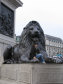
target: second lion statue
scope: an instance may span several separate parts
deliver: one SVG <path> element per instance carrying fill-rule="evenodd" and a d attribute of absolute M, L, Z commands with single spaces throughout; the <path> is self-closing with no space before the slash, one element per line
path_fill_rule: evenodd
<path fill-rule="evenodd" d="M 12 48 L 11 53 L 11 55 L 10 53 L 7 57 L 7 53 L 11 52 L 9 51 L 11 49 L 8 50 L 7 48 L 4 52 L 4 63 L 18 63 L 27 62 L 31 62 L 30 58 L 29 60 L 30 56 L 31 48 L 34 43 L 37 42 L 41 53 L 46 61 L 47 57 L 48 59 L 45 47 L 45 40 L 44 33 L 40 25 L 37 21 L 31 21 L 25 26 L 27 27 L 24 27 L 23 31 L 20 37 L 20 41 L 18 45 L 13 46 L 13 48 L 11 45 L 10 49 L 12 47 Z M 32 62 L 37 62 L 33 60 Z M 9 58 L 10 56 L 11 58 L 12 59 Z M 5 59 L 6 58 L 8 59 Z"/>

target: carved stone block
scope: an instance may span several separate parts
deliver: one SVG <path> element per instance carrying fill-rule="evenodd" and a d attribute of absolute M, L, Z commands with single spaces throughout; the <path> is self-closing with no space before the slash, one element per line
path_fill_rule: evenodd
<path fill-rule="evenodd" d="M 8 7 L 1 2 L 0 3 L 0 33 L 5 35 L 8 36 L 13 37 L 14 33 L 14 11 L 13 11 Z"/>

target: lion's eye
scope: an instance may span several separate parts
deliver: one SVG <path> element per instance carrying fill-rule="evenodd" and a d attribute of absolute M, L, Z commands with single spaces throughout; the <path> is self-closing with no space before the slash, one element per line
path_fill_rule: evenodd
<path fill-rule="evenodd" d="M 33 28 L 30 28 L 30 30 L 33 30 Z"/>

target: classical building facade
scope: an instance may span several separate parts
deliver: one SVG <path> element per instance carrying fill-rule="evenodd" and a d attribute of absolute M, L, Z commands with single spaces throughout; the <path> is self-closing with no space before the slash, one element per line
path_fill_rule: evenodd
<path fill-rule="evenodd" d="M 63 56 L 63 42 L 61 38 L 56 37 L 48 35 L 45 35 L 46 48 L 46 49 L 48 56 L 51 56 L 49 57 L 57 55 L 58 54 L 62 54 Z"/>

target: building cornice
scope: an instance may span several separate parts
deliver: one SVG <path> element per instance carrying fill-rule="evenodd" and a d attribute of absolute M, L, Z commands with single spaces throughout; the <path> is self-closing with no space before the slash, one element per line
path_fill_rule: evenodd
<path fill-rule="evenodd" d="M 19 7 L 22 7 L 23 3 L 19 0 L 0 0 L 0 2 L 1 2 L 7 5 L 7 2 L 9 4 L 13 4 L 15 8 L 15 9 Z"/>

